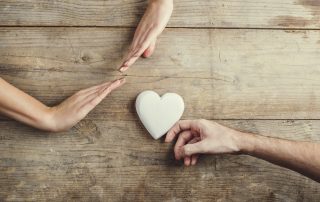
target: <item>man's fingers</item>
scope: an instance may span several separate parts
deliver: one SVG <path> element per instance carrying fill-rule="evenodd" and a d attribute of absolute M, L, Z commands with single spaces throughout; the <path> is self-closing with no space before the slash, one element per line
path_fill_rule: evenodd
<path fill-rule="evenodd" d="M 184 161 L 185 166 L 190 166 L 191 164 L 191 157 L 189 156 L 185 156 Z"/>
<path fill-rule="evenodd" d="M 152 41 L 149 47 L 144 51 L 143 56 L 143 57 L 147 58 L 151 56 L 153 53 L 155 49 L 156 44 L 156 40 Z"/>
<path fill-rule="evenodd" d="M 190 130 L 194 128 L 195 128 L 195 124 L 193 120 L 181 120 L 177 122 L 168 132 L 165 139 L 165 142 L 169 142 L 173 141 L 174 138 L 181 132 L 185 130 Z"/>
<path fill-rule="evenodd" d="M 179 136 L 174 148 L 175 158 L 178 160 L 180 160 L 182 156 L 182 152 L 183 146 L 187 144 L 192 138 L 193 140 L 193 135 L 191 131 L 183 131 Z"/>
<path fill-rule="evenodd" d="M 181 154 L 180 152 L 181 157 L 190 156 L 196 154 L 206 153 L 205 152 L 205 150 L 203 141 L 198 142 L 193 144 L 186 144 L 181 150 Z"/>
<path fill-rule="evenodd" d="M 199 155 L 200 154 L 193 154 L 195 155 L 191 155 L 190 159 L 191 157 L 191 165 L 195 165 L 197 162 Z M 194 137 L 193 139 L 188 142 L 188 144 L 193 144 L 202 140 L 201 139 L 200 137 Z"/>
<path fill-rule="evenodd" d="M 197 154 L 193 155 L 191 157 L 191 165 L 195 165 L 196 164 L 199 157 L 199 155 Z"/>

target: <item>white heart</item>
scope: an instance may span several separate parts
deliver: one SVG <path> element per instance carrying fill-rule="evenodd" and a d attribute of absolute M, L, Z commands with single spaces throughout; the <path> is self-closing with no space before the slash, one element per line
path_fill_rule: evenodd
<path fill-rule="evenodd" d="M 180 119 L 183 113 L 184 109 L 184 102 L 181 96 L 177 94 L 173 93 L 167 93 L 160 97 L 156 92 L 152 91 L 142 91 L 138 96 L 135 104 L 137 113 L 141 121 L 147 130 L 155 140 L 166 134 L 171 127 Z"/>

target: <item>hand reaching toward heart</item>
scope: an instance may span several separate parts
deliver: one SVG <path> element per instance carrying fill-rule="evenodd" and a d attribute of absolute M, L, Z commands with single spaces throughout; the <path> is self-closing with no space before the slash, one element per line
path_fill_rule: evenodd
<path fill-rule="evenodd" d="M 128 53 L 123 63 L 120 68 L 120 72 L 126 71 L 142 54 L 144 57 L 148 57 L 153 54 L 155 47 L 157 38 L 161 33 L 164 29 L 168 22 L 172 13 L 173 7 L 173 0 L 151 0 L 146 11 L 139 24 L 137 28 L 131 45 Z"/>
<path fill-rule="evenodd" d="M 239 152 L 239 143 L 238 138 L 242 132 L 239 132 L 221 125 L 215 122 L 211 122 L 207 120 L 184 120 L 178 122 L 171 128 L 167 134 L 165 141 L 170 143 L 177 135 L 178 138 L 174 148 L 175 157 L 177 160 L 184 159 L 184 164 L 187 166 L 196 164 L 199 154 L 207 153 L 208 154 L 216 154 L 235 153 Z"/>

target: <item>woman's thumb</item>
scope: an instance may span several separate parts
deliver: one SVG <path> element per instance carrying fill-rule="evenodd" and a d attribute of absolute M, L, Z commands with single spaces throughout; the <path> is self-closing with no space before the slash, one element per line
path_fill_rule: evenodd
<path fill-rule="evenodd" d="M 143 56 L 143 57 L 147 58 L 151 56 L 153 53 L 155 49 L 156 44 L 156 40 L 152 41 L 149 47 L 144 51 Z"/>

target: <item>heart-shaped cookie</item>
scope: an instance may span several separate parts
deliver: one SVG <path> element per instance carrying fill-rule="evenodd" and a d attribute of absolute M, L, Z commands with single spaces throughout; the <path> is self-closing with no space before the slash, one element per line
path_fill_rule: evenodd
<path fill-rule="evenodd" d="M 151 135 L 154 139 L 158 139 L 162 136 L 166 134 L 171 127 L 180 119 L 184 111 L 184 102 L 181 96 L 177 94 L 173 93 L 167 93 L 160 97 L 156 92 L 147 90 L 149 91 L 144 91 L 139 94 L 136 100 L 135 104 L 137 113 L 141 121 L 147 130 Z"/>

